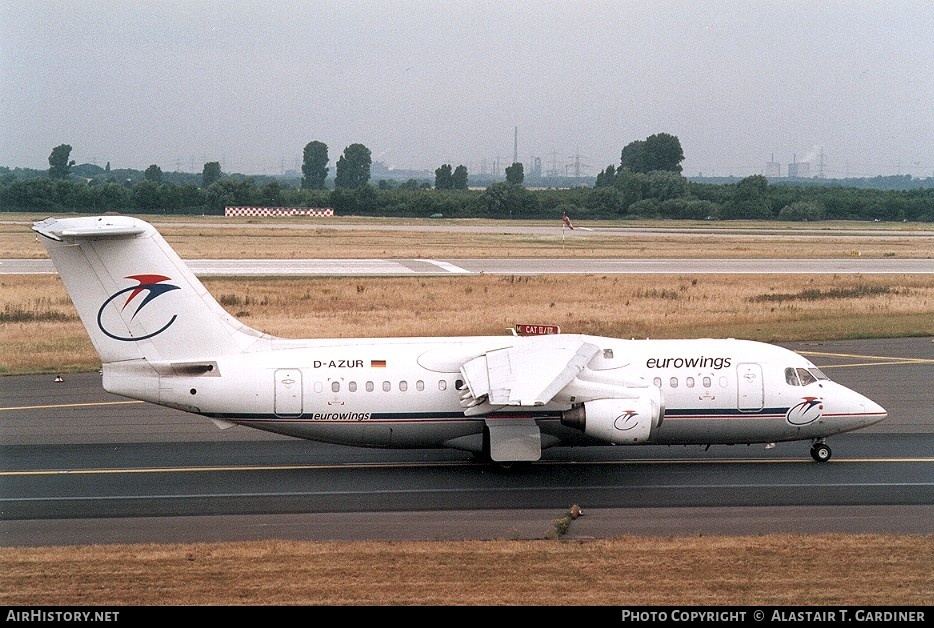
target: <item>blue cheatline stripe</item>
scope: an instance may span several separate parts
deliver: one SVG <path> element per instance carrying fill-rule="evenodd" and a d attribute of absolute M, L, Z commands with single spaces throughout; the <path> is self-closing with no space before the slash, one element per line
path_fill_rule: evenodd
<path fill-rule="evenodd" d="M 255 414 L 230 414 L 204 413 L 207 417 L 236 422 L 284 422 L 307 423 L 338 423 L 411 422 L 429 421 L 438 422 L 460 422 L 485 421 L 487 417 L 482 416 L 468 417 L 461 412 L 415 413 L 380 413 L 348 412 L 316 413 L 308 412 L 298 416 L 279 416 L 271 413 Z M 534 419 L 552 419 L 557 420 L 561 417 L 554 412 L 529 412 L 490 416 L 491 419 L 525 418 Z M 334 418 L 312 418 L 316 415 L 330 415 Z M 347 418 L 339 418 L 343 414 Z"/>
<path fill-rule="evenodd" d="M 784 417 L 789 408 L 787 407 L 774 407 L 755 410 L 741 410 L 733 408 L 701 409 L 666 409 L 665 418 L 721 418 L 744 417 L 750 416 L 760 418 L 770 418 L 774 416 Z"/>
<path fill-rule="evenodd" d="M 291 415 L 279 416 L 272 413 L 203 413 L 207 417 L 236 422 L 283 422 L 308 423 L 415 422 L 423 421 L 446 422 L 462 422 L 517 418 L 526 418 L 538 420 L 560 420 L 560 413 L 553 411 L 530 411 L 532 412 L 496 413 L 486 416 L 467 417 L 461 412 L 377 413 L 355 412 L 307 412 L 299 416 Z M 728 408 L 715 410 L 705 409 L 687 409 L 667 410 L 662 420 L 677 419 L 687 420 L 700 419 L 710 420 L 737 419 L 784 419 L 788 408 L 768 408 L 756 411 L 742 411 Z M 329 418 L 312 418 L 316 415 L 330 415 Z M 343 414 L 347 418 L 339 418 Z"/>

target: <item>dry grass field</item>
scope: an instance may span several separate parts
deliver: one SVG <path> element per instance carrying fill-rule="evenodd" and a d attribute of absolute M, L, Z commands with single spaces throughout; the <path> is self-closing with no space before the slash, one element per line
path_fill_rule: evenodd
<path fill-rule="evenodd" d="M 805 536 L 772 535 L 751 537 L 626 538 L 584 541 L 356 542 L 265 542 L 197 545 L 79 547 L 54 550 L 0 548 L 3 575 L 0 604 L 18 606 L 304 605 L 509 606 L 796 606 L 822 608 L 837 606 L 879 606 L 924 607 L 934 602 L 934 537 L 853 535 Z"/>
<path fill-rule="evenodd" d="M 749 228 L 764 230 L 762 223 L 673 221 L 669 222 L 630 221 L 586 224 L 595 231 L 562 231 L 560 221 L 546 222 L 516 221 L 367 219 L 353 218 L 311 219 L 237 218 L 156 215 L 139 217 L 154 224 L 184 259 L 249 258 L 495 258 L 499 257 L 656 258 L 704 257 L 709 258 L 841 258 L 859 256 L 873 258 L 934 258 L 934 225 L 911 223 L 768 223 L 768 234 L 736 231 Z M 10 214 L 0 221 L 0 259 L 31 259 L 47 257 L 28 225 L 46 216 L 27 214 Z M 535 233 L 520 235 L 511 231 L 521 225 L 538 227 Z M 599 231 L 601 227 L 616 230 L 627 229 L 624 236 Z M 460 226 L 479 227 L 468 231 L 451 229 Z"/>
<path fill-rule="evenodd" d="M 581 541 L 546 538 L 536 541 L 301 543 L 293 542 L 0 549 L 0 603 L 7 605 L 439 605 L 443 606 L 860 605 L 926 606 L 934 602 L 934 537 L 838 535 L 823 536 L 774 535 L 753 537 L 629 538 Z M 405 278 L 216 278 L 204 282 L 226 309 L 257 329 L 287 337 L 320 337 L 500 334 L 518 322 L 559 323 L 563 331 L 627 337 L 683 337 L 728 336 L 777 341 L 934 334 L 934 273 L 930 275 L 726 276 L 508 276 Z M 156 221 L 161 231 L 185 258 L 254 257 L 606 257 L 641 256 L 776 257 L 814 257 L 816 239 L 794 232 L 763 237 L 711 234 L 635 234 L 631 237 L 564 239 L 561 233 L 534 238 L 504 233 L 469 234 L 369 230 L 343 231 L 315 225 L 292 229 L 253 225 L 216 228 L 192 218 Z M 0 374 L 98 369 L 98 360 L 57 276 L 0 276 Z M 822 256 L 934 257 L 934 232 L 909 237 L 852 235 L 821 242 Z M 26 223 L 0 225 L 0 258 L 39 258 L 45 255 Z"/>
<path fill-rule="evenodd" d="M 563 332 L 623 337 L 739 337 L 769 341 L 934 335 L 934 273 L 927 275 L 690 276 L 596 275 L 326 278 L 209 278 L 203 283 L 227 310 L 258 330 L 289 338 L 313 337 L 499 335 L 518 323 L 559 324 Z M 0 275 L 0 374 L 89 371 L 99 368 L 98 358 L 57 275 Z"/>
<path fill-rule="evenodd" d="M 498 334 L 520 322 L 559 324 L 563 331 L 623 337 L 738 337 L 774 341 L 934 334 L 934 273 L 930 275 L 676 276 L 490 276 L 399 278 L 215 278 L 204 282 L 224 307 L 258 330 L 285 337 L 418 336 Z M 572 238 L 555 225 L 504 222 L 359 219 L 278 222 L 274 219 L 225 219 L 218 217 L 152 217 L 148 217 L 183 258 L 331 258 L 570 257 L 704 257 L 753 258 L 784 256 L 934 258 L 934 227 L 899 224 L 769 224 L 767 233 L 733 232 L 755 226 L 741 223 L 623 223 L 633 229 L 624 236 L 576 231 Z M 57 276 L 0 276 L 0 374 L 89 370 L 97 368 L 97 358 Z M 0 258 L 41 258 L 47 255 L 28 225 L 40 216 L 10 215 L 17 220 L 0 222 Z M 506 230 L 519 224 L 555 228 L 534 236 Z M 464 225 L 478 227 L 472 231 L 449 228 Z M 645 231 L 668 226 L 664 233 Z"/>

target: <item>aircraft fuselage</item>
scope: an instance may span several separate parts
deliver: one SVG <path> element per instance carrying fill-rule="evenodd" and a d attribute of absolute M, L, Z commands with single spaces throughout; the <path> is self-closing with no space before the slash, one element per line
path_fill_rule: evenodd
<path fill-rule="evenodd" d="M 205 359 L 201 372 L 188 374 L 176 366 L 154 370 L 150 378 L 140 378 L 136 368 L 127 373 L 125 364 L 104 365 L 104 386 L 111 392 L 178 408 L 216 419 L 292 436 L 340 444 L 408 448 L 452 447 L 482 451 L 484 427 L 491 421 L 531 419 L 540 427 L 543 447 L 559 444 L 608 444 L 562 424 L 562 414 L 575 406 L 575 400 L 522 409 L 503 408 L 484 416 L 466 416 L 459 400 L 465 381 L 458 367 L 474 356 L 525 342 L 523 337 L 489 337 L 370 339 L 294 343 L 274 350 Z M 788 382 L 788 368 L 810 374 L 816 367 L 798 354 L 772 345 L 740 340 L 622 340 L 579 335 L 602 350 L 589 366 L 624 385 L 636 382 L 659 389 L 665 410 L 646 442 L 654 444 L 730 444 L 815 439 L 864 427 L 885 418 L 884 410 L 861 395 L 827 379 Z M 187 369 L 198 371 L 196 360 Z"/>

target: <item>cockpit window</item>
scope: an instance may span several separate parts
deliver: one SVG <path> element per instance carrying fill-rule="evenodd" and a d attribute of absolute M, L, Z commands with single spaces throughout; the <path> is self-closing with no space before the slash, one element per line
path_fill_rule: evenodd
<path fill-rule="evenodd" d="M 785 368 L 785 373 L 786 383 L 793 386 L 806 386 L 821 380 L 828 380 L 830 379 L 816 367 L 808 368 L 789 368 Z"/>
<path fill-rule="evenodd" d="M 802 386 L 806 386 L 817 381 L 817 379 L 812 375 L 808 369 L 798 368 L 797 371 Z"/>

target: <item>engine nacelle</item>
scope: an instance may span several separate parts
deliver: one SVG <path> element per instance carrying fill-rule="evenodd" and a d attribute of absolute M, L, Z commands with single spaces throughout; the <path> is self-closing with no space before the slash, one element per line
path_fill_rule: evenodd
<path fill-rule="evenodd" d="M 654 432 L 661 422 L 664 412 L 664 407 L 660 390 L 654 387 L 649 387 L 632 399 L 600 399 L 586 402 L 563 413 L 561 421 L 564 425 L 579 429 L 589 436 L 614 444 L 644 444 L 650 442 Z"/>

